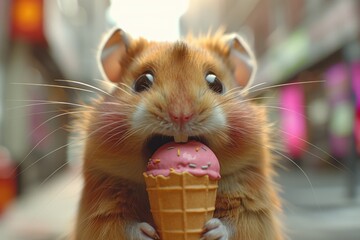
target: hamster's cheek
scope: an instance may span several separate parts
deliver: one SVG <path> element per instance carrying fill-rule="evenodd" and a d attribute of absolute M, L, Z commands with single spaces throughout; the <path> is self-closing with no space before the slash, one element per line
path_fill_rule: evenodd
<path fill-rule="evenodd" d="M 213 110 L 211 115 L 208 120 L 208 126 L 212 129 L 216 130 L 217 129 L 222 129 L 226 127 L 227 123 L 226 116 L 223 110 L 220 106 L 216 106 Z"/>
<path fill-rule="evenodd" d="M 210 144 L 209 147 L 216 149 L 220 149 L 230 141 L 229 132 L 229 128 L 228 119 L 227 115 L 224 110 L 221 106 L 217 106 L 212 109 L 211 113 L 207 118 L 206 122 L 202 124 L 205 130 L 199 134 L 206 138 L 205 139 L 208 144 Z"/>
<path fill-rule="evenodd" d="M 147 113 L 148 112 L 145 104 L 142 100 L 136 107 L 131 118 L 131 125 L 133 129 L 137 129 L 141 127 L 140 126 L 144 124 L 144 120 Z"/>

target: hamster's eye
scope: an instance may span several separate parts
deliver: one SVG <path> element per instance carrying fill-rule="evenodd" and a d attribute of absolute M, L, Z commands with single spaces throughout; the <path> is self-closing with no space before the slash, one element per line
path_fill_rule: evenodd
<path fill-rule="evenodd" d="M 149 89 L 152 85 L 154 81 L 154 77 L 152 73 L 148 72 L 147 72 L 143 74 L 135 81 L 134 88 L 134 90 L 137 92 L 141 92 Z"/>
<path fill-rule="evenodd" d="M 205 77 L 205 81 L 206 80 L 208 85 L 210 89 L 216 93 L 221 94 L 223 93 L 224 89 L 223 85 L 219 79 L 218 79 L 216 75 L 212 73 L 208 73 Z"/>

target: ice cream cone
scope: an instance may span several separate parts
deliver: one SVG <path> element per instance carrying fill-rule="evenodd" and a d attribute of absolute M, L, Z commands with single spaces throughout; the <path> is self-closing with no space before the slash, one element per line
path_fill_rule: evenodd
<path fill-rule="evenodd" d="M 220 177 L 220 168 L 218 160 L 214 153 L 205 145 L 199 142 L 193 141 L 185 143 L 177 143 L 173 142 L 165 144 L 155 151 L 149 160 L 144 176 L 149 197 L 150 206 L 156 228 L 160 235 L 162 240 L 199 240 L 201 236 L 205 223 L 212 218 L 215 208 L 215 203 L 218 184 Z"/>
<path fill-rule="evenodd" d="M 190 173 L 186 172 L 179 173 L 172 170 L 168 176 L 154 176 L 143 173 L 147 187 L 151 210 L 156 226 L 162 240 L 199 240 L 205 223 L 212 218 L 215 208 L 216 193 L 218 186 L 218 179 L 210 179 L 208 175 L 200 176 L 195 176 Z"/>

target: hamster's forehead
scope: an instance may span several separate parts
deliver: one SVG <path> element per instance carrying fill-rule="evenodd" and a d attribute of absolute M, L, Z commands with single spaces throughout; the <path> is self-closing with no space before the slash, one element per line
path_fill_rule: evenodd
<path fill-rule="evenodd" d="M 200 44 L 193 43 L 191 42 L 179 41 L 174 43 L 156 42 L 149 43 L 145 49 L 136 57 L 136 63 L 134 66 L 134 72 L 139 75 L 149 70 L 153 71 L 155 75 L 161 78 L 183 78 L 192 79 L 197 76 L 200 77 L 210 72 L 214 73 L 222 79 L 226 78 L 228 68 L 222 58 L 215 52 L 210 50 Z"/>

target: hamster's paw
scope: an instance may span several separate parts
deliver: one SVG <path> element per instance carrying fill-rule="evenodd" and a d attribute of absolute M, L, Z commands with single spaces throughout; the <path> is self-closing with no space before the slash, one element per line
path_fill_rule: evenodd
<path fill-rule="evenodd" d="M 137 223 L 134 227 L 132 233 L 132 239 L 135 240 L 155 240 L 160 239 L 155 229 L 149 224 L 145 222 L 141 222 L 143 223 Z"/>
<path fill-rule="evenodd" d="M 228 235 L 229 235 L 225 225 L 218 219 L 216 218 L 212 218 L 214 219 L 210 219 L 205 225 L 204 228 L 204 232 L 202 236 L 201 240 L 228 240 Z"/>

